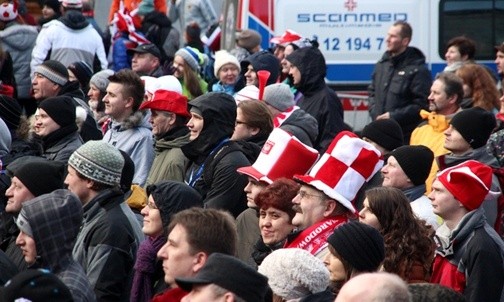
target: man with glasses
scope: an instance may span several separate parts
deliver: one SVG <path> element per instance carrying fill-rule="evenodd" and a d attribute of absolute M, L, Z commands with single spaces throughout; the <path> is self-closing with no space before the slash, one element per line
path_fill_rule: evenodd
<path fill-rule="evenodd" d="M 302 184 L 298 194 L 293 200 L 293 209 L 297 212 L 291 223 L 299 229 L 288 238 L 285 247 L 305 249 L 323 261 L 328 251 L 327 239 L 339 225 L 347 222 L 349 218 L 357 214 L 353 201 L 363 184 L 371 179 L 373 175 L 379 171 L 383 164 L 380 151 L 370 144 L 364 141 L 351 132 L 342 131 L 333 140 L 326 152 L 307 175 L 295 175 L 293 179 Z"/>

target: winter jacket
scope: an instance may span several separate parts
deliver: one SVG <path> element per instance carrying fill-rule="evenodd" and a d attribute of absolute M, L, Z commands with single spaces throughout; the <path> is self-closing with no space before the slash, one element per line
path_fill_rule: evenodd
<path fill-rule="evenodd" d="M 107 62 L 103 42 L 100 36 L 93 27 L 79 11 L 67 11 L 64 16 L 57 20 L 44 24 L 38 36 L 32 53 L 31 68 L 31 74 L 33 75 L 35 68 L 48 58 L 52 60 L 58 61 L 65 66 L 77 61 L 84 61 L 90 66 L 94 66 L 94 61 L 98 60 L 102 69 L 107 69 Z"/>
<path fill-rule="evenodd" d="M 318 124 L 316 119 L 312 116 L 301 109 L 297 109 L 281 124 L 279 128 L 291 134 L 300 140 L 300 141 L 309 146 L 313 146 L 316 142 L 317 137 L 318 133 Z"/>
<path fill-rule="evenodd" d="M 135 171 L 133 181 L 134 184 L 144 185 L 146 181 L 154 159 L 154 144 L 151 132 L 151 127 L 142 112 L 137 111 L 124 121 L 120 123 L 113 121 L 108 125 L 108 129 L 103 138 L 104 141 L 127 153 L 131 158 L 135 164 Z"/>
<path fill-rule="evenodd" d="M 61 138 L 58 142 L 46 149 L 43 154 L 44 157 L 50 160 L 59 161 L 63 162 L 66 164 L 72 153 L 81 146 L 83 142 L 76 130 L 75 131 Z"/>
<path fill-rule="evenodd" d="M 296 104 L 307 113 L 313 116 L 318 121 L 318 135 L 314 146 L 322 155 L 333 139 L 338 133 L 346 128 L 343 119 L 343 107 L 341 102 L 336 93 L 325 84 L 326 67 L 325 60 L 321 52 L 315 48 L 307 47 L 295 51 L 287 57 L 288 61 L 299 69 L 301 76 L 301 81 L 294 86 L 304 95 Z"/>
<path fill-rule="evenodd" d="M 493 302 L 504 301 L 504 242 L 487 222 L 482 207 L 466 214 L 453 231 L 444 224 L 436 231 L 437 247 L 432 273 L 431 282 L 449 287 L 463 294 L 468 302 L 484 301 Z"/>
<path fill-rule="evenodd" d="M 259 222 L 257 209 L 248 208 L 239 215 L 236 220 L 236 224 L 238 236 L 237 253 L 237 258 L 243 261 L 256 267 L 255 262 L 252 257 L 252 252 L 254 251 L 254 247 L 258 239 L 262 242 L 261 238 L 261 234 L 259 226 Z"/>
<path fill-rule="evenodd" d="M 98 125 L 95 119 L 94 120 L 94 115 L 88 104 L 84 100 L 86 99 L 84 93 L 80 87 L 78 82 L 74 81 L 72 82 L 68 82 L 62 87 L 58 94 L 72 97 L 75 106 L 79 106 L 86 110 L 87 115 L 86 119 L 81 127 L 80 135 L 84 143 L 90 140 L 101 140 L 103 136 L 101 130 Z"/>
<path fill-rule="evenodd" d="M 174 6 L 171 1 L 169 1 L 168 12 L 168 16 L 171 21 L 175 22 L 181 17 L 183 18 L 183 22 L 181 19 L 181 28 L 184 28 L 191 23 L 194 22 L 200 27 L 202 32 L 206 32 L 210 26 L 219 21 L 211 0 L 183 0 L 181 1 L 177 1 Z"/>
<path fill-rule="evenodd" d="M 491 155 L 486 152 L 486 146 L 484 146 L 473 150 L 461 156 L 455 156 L 451 154 L 442 155 L 435 158 L 440 171 L 456 165 L 468 160 L 475 160 L 494 168 L 498 168 L 500 163 Z M 485 211 L 485 215 L 489 224 L 493 226 L 495 225 L 497 219 L 498 205 L 498 196 L 494 194 L 488 194 L 483 202 L 481 206 Z M 502 192 L 502 188 L 500 186 L 498 178 L 493 174 L 492 183 L 490 190 L 494 192 Z"/>
<path fill-rule="evenodd" d="M 180 148 L 189 142 L 189 130 L 185 125 L 171 130 L 162 138 L 156 140 L 154 150 L 156 154 L 147 179 L 147 185 L 154 184 L 164 180 L 173 180 L 183 182 L 185 178 L 185 169 L 188 163 L 188 159 L 185 157 Z"/>
<path fill-rule="evenodd" d="M 192 96 L 186 84 L 183 80 L 180 80 L 180 81 L 182 88 L 182 95 L 186 96 L 190 101 L 198 96 Z M 207 92 L 208 86 L 206 82 L 201 78 L 199 74 L 197 75 L 200 87 L 204 95 Z"/>
<path fill-rule="evenodd" d="M 3 31 L 0 31 L 0 39 L 2 42 L 2 46 L 4 50 L 9 52 L 13 60 L 14 76 L 16 81 L 18 98 L 23 99 L 30 98 L 31 83 L 30 74 L 30 63 L 32 51 L 38 34 L 37 28 L 35 26 L 23 25 L 13 22 L 9 22 Z"/>
<path fill-rule="evenodd" d="M 234 122 L 236 118 L 236 103 L 232 97 L 224 93 L 217 93 L 212 92 L 201 96 L 188 103 L 200 111 L 204 120 L 204 126 L 198 137 L 181 148 L 184 154 L 191 162 L 190 166 L 186 173 L 186 181 L 202 195 L 205 207 L 229 210 L 236 218 L 246 207 L 246 196 L 243 190 L 248 182 L 247 176 L 237 173 L 237 168 L 250 165 L 250 163 L 235 142 L 228 140 L 234 130 Z"/>
<path fill-rule="evenodd" d="M 129 301 L 129 286 L 131 281 L 135 259 L 138 247 L 143 238 L 140 227 L 136 221 L 134 215 L 124 201 L 124 194 L 119 189 L 107 189 L 102 191 L 94 198 L 83 206 L 84 220 L 73 250 L 73 256 L 76 261 L 81 264 L 99 301 Z"/>
<path fill-rule="evenodd" d="M 0 248 L 14 264 L 18 271 L 23 271 L 27 269 L 27 265 L 24 258 L 21 248 L 17 246 L 15 242 L 19 233 L 19 229 L 15 222 L 16 217 L 12 213 L 8 213 L 4 211 L 0 215 L 0 224 L 1 228 L 0 239 Z"/>
<path fill-rule="evenodd" d="M 408 47 L 404 52 L 396 56 L 391 57 L 390 53 L 386 52 L 375 66 L 372 76 L 372 82 L 368 89 L 369 95 L 369 112 L 374 121 L 379 115 L 389 112 L 390 118 L 395 120 L 400 124 L 403 131 L 404 141 L 408 142 L 411 133 L 420 121 L 419 111 L 426 108 L 428 104 L 426 100 L 429 94 L 432 83 L 431 74 L 425 64 L 425 56 L 420 50 L 414 47 Z"/>
<path fill-rule="evenodd" d="M 444 131 L 449 128 L 449 123 L 454 114 L 446 116 L 423 110 L 421 110 L 420 115 L 425 121 L 421 123 L 418 127 L 413 130 L 410 140 L 410 145 L 422 145 L 428 147 L 434 154 L 434 156 L 439 156 L 450 152 L 444 148 L 444 139 L 445 141 Z M 434 180 L 439 169 L 435 160 L 431 168 L 429 175 L 426 181 L 426 192 L 430 192 L 432 183 Z"/>
<path fill-rule="evenodd" d="M 69 288 L 75 301 L 97 301 L 82 266 L 72 258 L 72 249 L 81 225 L 83 216 L 82 206 L 80 200 L 68 190 L 60 189 L 48 194 L 40 196 L 24 203 L 20 215 L 26 218 L 31 228 L 36 247 L 37 257 L 37 261 L 33 267 L 38 267 L 48 269 L 61 279 L 65 285 Z"/>

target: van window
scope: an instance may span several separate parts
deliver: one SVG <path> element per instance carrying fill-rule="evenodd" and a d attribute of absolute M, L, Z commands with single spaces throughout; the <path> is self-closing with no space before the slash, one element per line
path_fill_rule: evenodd
<path fill-rule="evenodd" d="M 474 40 L 477 46 L 476 55 L 476 60 L 495 60 L 495 54 L 494 46 L 504 42 L 504 0 L 441 0 L 439 12 L 439 54 L 442 59 L 446 51 L 446 44 L 452 38 L 457 36 L 464 35 Z"/>

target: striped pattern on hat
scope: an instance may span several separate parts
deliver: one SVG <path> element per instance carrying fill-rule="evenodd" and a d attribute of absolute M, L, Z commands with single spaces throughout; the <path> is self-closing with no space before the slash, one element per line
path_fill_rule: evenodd
<path fill-rule="evenodd" d="M 65 85 L 68 81 L 68 72 L 65 66 L 58 62 L 53 60 L 49 60 L 44 62 L 40 65 L 36 67 L 35 72 L 47 78 L 53 82 L 61 86 Z"/>

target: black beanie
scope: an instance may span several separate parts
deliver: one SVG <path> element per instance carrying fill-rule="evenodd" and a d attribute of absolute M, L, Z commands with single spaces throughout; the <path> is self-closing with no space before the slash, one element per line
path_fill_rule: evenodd
<path fill-rule="evenodd" d="M 384 119 L 382 120 L 376 120 L 372 122 L 365 126 L 362 132 L 362 137 L 365 137 L 384 148 L 388 151 L 391 151 L 403 145 L 404 145 L 403 137 L 403 133 L 401 127 L 395 120 L 391 119 Z"/>
<path fill-rule="evenodd" d="M 341 258 L 348 262 L 352 267 L 361 272 L 372 272 L 376 271 L 384 260 L 385 254 L 384 240 L 379 231 L 372 227 L 360 222 L 348 222 L 335 229 L 333 234 L 328 237 L 327 242 L 334 248 Z"/>
<path fill-rule="evenodd" d="M 479 107 L 474 107 L 472 108 L 466 109 L 456 114 L 452 119 L 450 123 L 462 136 L 471 146 L 474 149 L 480 148 L 486 144 L 492 132 L 496 126 L 496 120 L 493 113 Z"/>
<path fill-rule="evenodd" d="M 389 156 L 394 156 L 400 166 L 407 176 L 415 186 L 423 184 L 426 180 L 430 172 L 432 165 L 434 157 L 433 153 L 428 147 L 421 145 L 408 145 L 406 146 L 402 146 L 396 149 L 389 153 Z"/>
<path fill-rule="evenodd" d="M 44 158 L 39 158 L 33 157 L 28 160 L 20 158 L 19 164 L 15 164 L 15 168 L 11 167 L 14 162 L 8 168 L 12 168 L 11 173 L 20 180 L 35 197 L 52 192 L 52 191 L 63 188 L 65 164 L 61 162 L 48 160 Z M 18 160 L 14 161 L 18 163 Z"/>
<path fill-rule="evenodd" d="M 58 0 L 45 0 L 43 3 L 43 5 L 45 5 L 53 9 L 56 14 L 59 15 L 60 13 L 61 2 Z"/>
<path fill-rule="evenodd" d="M 48 98 L 41 102 L 38 107 L 44 110 L 59 126 L 64 127 L 69 125 L 76 124 L 76 107 L 71 97 L 65 96 L 57 96 Z"/>
<path fill-rule="evenodd" d="M 74 75 L 79 83 L 81 87 L 85 87 L 89 85 L 90 80 L 93 75 L 93 72 L 92 67 L 90 67 L 87 63 L 82 61 L 78 61 L 71 64 L 67 67 Z"/>
<path fill-rule="evenodd" d="M 19 126 L 20 120 L 22 112 L 22 109 L 17 100 L 10 97 L 4 95 L 0 95 L 0 117 L 6 124 L 10 131 L 16 131 Z"/>

